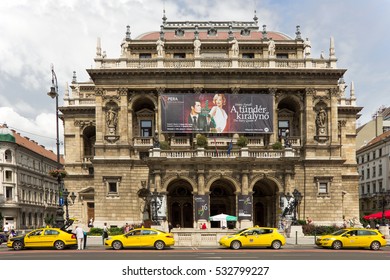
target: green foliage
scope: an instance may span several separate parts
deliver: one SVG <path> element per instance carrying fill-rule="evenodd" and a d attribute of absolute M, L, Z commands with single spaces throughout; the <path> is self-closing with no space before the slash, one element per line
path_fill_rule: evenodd
<path fill-rule="evenodd" d="M 48 216 L 44 218 L 44 221 L 46 225 L 54 225 L 54 217 L 52 216 Z"/>
<path fill-rule="evenodd" d="M 207 137 L 201 134 L 198 134 L 196 137 L 196 143 L 198 147 L 201 147 L 206 148 L 208 146 L 208 142 Z"/>
<path fill-rule="evenodd" d="M 240 135 L 237 141 L 237 145 L 240 147 L 245 147 L 247 146 L 249 141 L 247 137 L 241 135 L 241 137 Z"/>
<path fill-rule="evenodd" d="M 342 228 L 342 227 L 334 225 L 330 226 L 316 226 L 313 224 L 306 224 L 302 226 L 302 228 L 304 235 L 313 235 L 311 236 L 318 235 L 324 235 L 329 234 L 338 230 Z"/>
<path fill-rule="evenodd" d="M 283 149 L 283 146 L 281 142 L 277 141 L 272 145 L 272 149 L 276 150 L 280 150 Z"/>
<path fill-rule="evenodd" d="M 170 150 L 171 148 L 168 142 L 166 141 L 160 141 L 160 149 L 163 150 Z"/>
<path fill-rule="evenodd" d="M 124 232 L 123 228 L 119 227 L 113 227 L 109 228 L 109 235 L 113 236 L 114 235 L 120 235 L 124 233 Z M 88 233 L 88 235 L 93 236 L 102 236 L 103 234 L 103 228 L 93 228 L 95 227 L 89 229 L 91 230 Z"/>

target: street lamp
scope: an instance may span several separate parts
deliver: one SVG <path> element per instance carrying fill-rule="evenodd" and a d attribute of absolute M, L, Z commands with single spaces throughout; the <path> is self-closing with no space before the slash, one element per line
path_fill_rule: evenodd
<path fill-rule="evenodd" d="M 67 189 L 66 188 L 63 192 L 63 196 L 62 196 L 64 200 L 64 203 L 66 211 L 65 214 L 66 212 L 66 221 L 70 220 L 69 219 L 69 213 L 68 209 L 69 203 L 68 197 L 70 197 L 71 201 L 72 201 L 72 205 L 73 205 L 76 198 L 76 196 L 74 192 L 71 193 L 70 196 L 69 195 L 69 193 Z"/>
<path fill-rule="evenodd" d="M 155 189 L 152 193 L 150 190 L 150 185 L 145 181 L 141 181 L 141 187 L 138 191 L 137 193 L 138 197 L 143 199 L 145 204 L 144 203 L 143 214 L 143 218 L 144 220 L 148 219 L 152 220 L 157 226 L 159 224 L 158 211 L 161 207 L 162 206 L 161 199 L 161 195 Z"/>
<path fill-rule="evenodd" d="M 289 129 L 286 129 L 285 134 L 284 145 L 285 143 L 285 148 L 287 148 L 291 147 L 291 145 L 289 139 Z"/>
<path fill-rule="evenodd" d="M 55 98 L 56 102 L 56 137 L 57 159 L 57 169 L 62 169 L 61 163 L 60 161 L 59 134 L 59 130 L 58 97 L 58 84 L 56 74 L 54 70 L 54 66 L 52 64 L 51 66 L 52 84 L 50 90 L 47 94 L 49 96 L 53 99 Z M 56 212 L 56 226 L 61 228 L 64 224 L 64 220 L 63 215 L 64 214 L 63 207 L 63 193 L 62 195 L 63 187 L 63 183 L 62 179 L 61 174 L 58 174 L 57 177 L 59 197 L 59 206 Z"/>

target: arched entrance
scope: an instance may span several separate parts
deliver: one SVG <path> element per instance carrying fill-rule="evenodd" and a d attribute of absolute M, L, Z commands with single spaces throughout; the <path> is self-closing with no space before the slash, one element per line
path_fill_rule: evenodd
<path fill-rule="evenodd" d="M 268 226 L 273 227 L 277 225 L 277 215 L 276 211 L 277 207 L 277 198 L 278 188 L 275 182 L 269 179 L 261 179 L 254 184 L 253 191 L 253 221 L 254 225 L 264 226 Z"/>
<path fill-rule="evenodd" d="M 171 183 L 168 188 L 167 200 L 168 206 L 168 221 L 175 227 L 179 226 L 183 228 L 192 228 L 194 219 L 193 216 L 193 202 L 192 187 L 187 181 L 183 180 L 178 180 Z"/>
<path fill-rule="evenodd" d="M 210 216 L 221 214 L 226 214 L 234 216 L 237 216 L 236 209 L 236 203 L 235 186 L 227 180 L 221 179 L 212 183 L 210 190 Z M 221 226 L 219 222 L 211 222 L 211 227 L 217 228 Z"/>

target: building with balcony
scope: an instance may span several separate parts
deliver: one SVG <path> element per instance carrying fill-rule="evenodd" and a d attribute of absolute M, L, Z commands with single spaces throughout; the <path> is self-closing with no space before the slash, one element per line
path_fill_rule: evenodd
<path fill-rule="evenodd" d="M 60 108 L 65 128 L 64 134 L 67 176 L 64 181 L 68 191 L 77 193 L 76 203 L 69 208 L 70 213 L 84 223 L 93 218 L 97 227 L 107 222 L 112 226 L 121 226 L 126 223 L 140 223 L 149 219 L 164 224 L 170 222 L 183 228 L 198 228 L 200 223 L 207 222 L 209 216 L 224 213 L 238 217 L 237 228 L 253 225 L 277 226 L 293 200 L 286 198 L 296 190 L 303 195 L 297 210 L 298 220 L 309 216 L 318 224 L 342 223 L 344 217 L 351 218 L 359 216 L 358 176 L 356 158 L 356 119 L 361 108 L 357 107 L 354 91 L 345 92 L 346 85 L 343 78 L 346 69 L 338 69 L 335 53 L 334 39 L 330 38 L 329 53 L 313 56 L 308 38 L 303 39 L 298 25 L 294 37 L 268 30 L 265 25 L 260 30 L 257 17 L 247 22 L 192 21 L 178 22 L 167 21 L 164 15 L 160 30 L 144 33 L 133 39 L 128 25 L 122 44 L 120 58 L 108 58 L 102 47 L 101 39 L 97 39 L 95 66 L 87 71 L 91 80 L 83 82 L 77 81 L 76 73 L 64 97 L 64 106 Z M 198 134 L 203 136 L 207 145 L 200 145 Z"/>
<path fill-rule="evenodd" d="M 388 198 L 384 199 L 383 195 L 390 191 L 389 171 L 390 169 L 390 131 L 386 131 L 370 141 L 363 147 L 357 150 L 356 157 L 357 155 L 358 169 L 360 176 L 359 184 L 360 210 L 360 216 L 362 217 L 377 212 L 382 212 L 383 208 L 388 209 Z"/>
<path fill-rule="evenodd" d="M 50 176 L 48 171 L 58 168 L 55 154 L 31 139 L 22 136 L 14 130 L 10 130 L 5 124 L 0 127 L 0 211 L 2 219 L 0 227 L 7 222 L 12 228 L 19 229 L 26 229 L 39 227 L 44 225 L 48 222 L 53 221 L 58 207 L 59 197 L 57 179 Z"/>

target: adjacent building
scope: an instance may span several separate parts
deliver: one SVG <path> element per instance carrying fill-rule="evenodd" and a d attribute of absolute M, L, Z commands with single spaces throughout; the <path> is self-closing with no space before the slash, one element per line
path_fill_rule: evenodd
<path fill-rule="evenodd" d="M 298 25 L 293 38 L 281 32 L 268 31 L 264 24 L 260 30 L 257 17 L 250 21 L 194 21 L 170 22 L 164 16 L 160 31 L 148 31 L 132 39 L 129 25 L 121 45 L 121 55 L 117 58 L 108 58 L 98 38 L 94 67 L 87 70 L 91 80 L 78 82 L 76 74 L 65 93 L 64 104 L 60 109 L 64 123 L 66 170 L 65 187 L 78 195 L 74 204 L 69 207 L 70 214 L 85 223 L 92 218 L 96 227 L 106 222 L 113 226 L 152 220 L 164 225 L 168 222 L 183 228 L 198 228 L 200 223 L 207 222 L 212 228 L 219 225 L 209 221 L 210 216 L 223 213 L 238 217 L 237 227 L 255 225 L 278 226 L 282 218 L 295 215 L 298 220 L 309 216 L 318 224 L 341 224 L 344 218 L 359 217 L 358 173 L 356 159 L 356 119 L 361 107 L 357 107 L 353 87 L 348 95 L 343 77 L 346 70 L 337 67 L 334 39 L 330 37 L 329 54 L 312 54 L 309 38 L 303 39 Z M 295 214 L 290 211 L 294 202 L 298 206 Z"/>
<path fill-rule="evenodd" d="M 5 124 L 0 127 L 0 211 L 2 219 L 1 226 L 7 222 L 12 228 L 19 229 L 30 229 L 54 223 L 57 209 L 59 204 L 59 196 L 57 179 L 50 176 L 49 172 L 59 167 L 56 158 L 56 154 L 46 149 L 33 140 L 22 136 L 14 130 L 9 129 Z"/>

